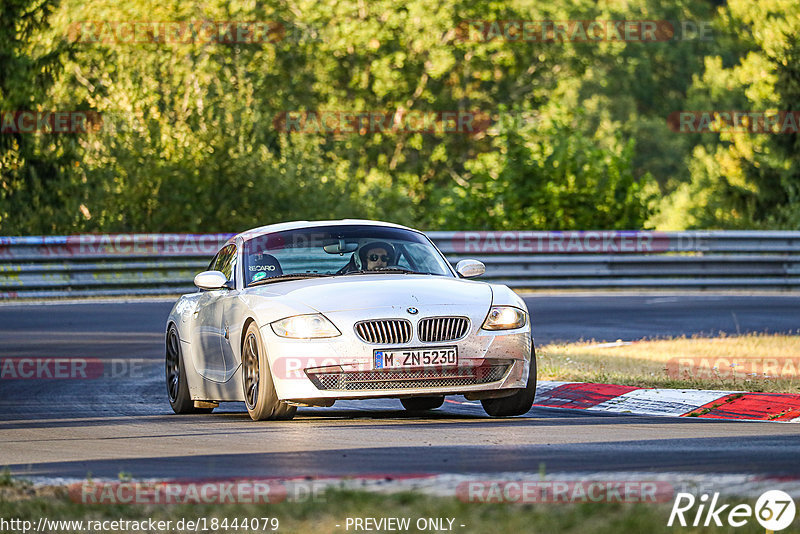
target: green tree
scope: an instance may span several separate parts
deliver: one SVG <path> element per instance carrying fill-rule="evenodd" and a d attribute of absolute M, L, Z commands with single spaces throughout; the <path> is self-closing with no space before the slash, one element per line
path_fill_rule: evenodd
<path fill-rule="evenodd" d="M 3 233 L 102 231 L 228 231 L 281 220 L 348 216 L 378 218 L 434 229 L 462 227 L 601 228 L 641 227 L 647 212 L 645 191 L 652 167 L 660 183 L 673 161 L 668 147 L 658 145 L 658 118 L 666 105 L 652 93 L 668 89 L 670 102 L 678 101 L 694 67 L 684 61 L 692 45 L 648 49 L 646 43 L 548 43 L 494 39 L 464 39 L 459 30 L 465 21 L 655 18 L 663 13 L 644 0 L 621 7 L 615 2 L 483 2 L 475 0 L 345 1 L 328 3 L 308 0 L 271 4 L 215 0 L 198 5 L 174 0 L 97 1 L 65 0 L 51 19 L 53 27 L 28 38 L 27 45 L 61 42 L 78 21 L 278 20 L 288 29 L 284 39 L 264 44 L 188 43 L 74 43 L 57 85 L 30 97 L 39 105 L 62 109 L 92 108 L 104 117 L 101 132 L 68 138 L 80 164 L 49 168 L 49 183 L 63 182 L 57 199 L 46 198 L 37 207 L 0 221 Z M 294 110 L 480 112 L 499 122 L 494 128 L 469 133 L 391 132 L 291 134 L 274 127 L 275 116 Z M 653 49 L 653 80 L 643 87 L 636 74 L 647 67 Z M 6 196 L 0 212 L 22 205 Z M 536 121 L 508 121 L 521 116 L 536 117 Z M 642 160 L 640 145 L 653 154 Z"/>
<path fill-rule="evenodd" d="M 517 120 L 501 126 L 493 139 L 493 150 L 479 155 L 465 165 L 469 176 L 442 201 L 444 207 L 438 226 L 446 228 L 575 230 L 591 228 L 612 229 L 641 228 L 648 216 L 649 193 L 645 184 L 650 182 L 636 180 L 633 173 L 633 142 L 616 139 L 611 149 L 604 148 L 599 141 L 585 136 L 579 126 L 585 115 L 559 110 L 551 117 L 541 116 L 535 120 L 523 121 Z"/>
<path fill-rule="evenodd" d="M 777 134 L 742 132 L 703 133 L 688 162 L 692 180 L 677 188 L 667 199 L 655 222 L 663 228 L 800 228 L 800 138 L 795 128 L 794 133 Z M 800 110 L 800 4 L 791 0 L 767 0 L 755 3 L 742 0 L 730 0 L 720 16 L 729 36 L 745 48 L 733 62 L 722 56 L 706 56 L 704 72 L 696 78 L 689 96 L 688 109 L 767 112 Z"/>
<path fill-rule="evenodd" d="M 0 225 L 6 232 L 23 233 L 49 233 L 66 229 L 80 212 L 78 199 L 81 185 L 70 179 L 69 170 L 78 163 L 77 146 L 74 139 L 64 136 L 8 132 L 0 134 Z M 48 110 L 43 104 L 49 89 L 56 81 L 69 48 L 63 40 L 46 38 L 44 33 L 59 2 L 55 0 L 3 0 L 0 4 L 0 113 Z"/>

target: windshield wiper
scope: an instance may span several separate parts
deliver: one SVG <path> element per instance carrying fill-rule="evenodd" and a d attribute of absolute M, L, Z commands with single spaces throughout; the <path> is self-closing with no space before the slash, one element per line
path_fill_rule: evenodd
<path fill-rule="evenodd" d="M 379 274 L 394 273 L 411 274 L 430 275 L 431 273 L 415 271 L 410 269 L 400 268 L 385 268 L 387 269 L 363 270 L 365 269 L 354 271 L 349 272 L 347 273 L 342 273 L 346 275 L 355 274 Z"/>
<path fill-rule="evenodd" d="M 246 287 L 251 287 L 277 281 L 295 280 L 309 278 L 333 276 L 331 274 L 315 273 L 291 273 L 272 277 L 268 277 L 257 281 L 252 282 Z"/>

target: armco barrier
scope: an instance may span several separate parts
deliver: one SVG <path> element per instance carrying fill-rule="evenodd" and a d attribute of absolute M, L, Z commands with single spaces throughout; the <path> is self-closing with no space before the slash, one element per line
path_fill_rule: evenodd
<path fill-rule="evenodd" d="M 466 232 L 431 232 L 427 233 L 453 264 L 464 258 L 476 258 L 486 263 L 486 274 L 480 279 L 503 282 L 514 288 L 630 288 L 717 289 L 722 288 L 800 290 L 800 231 L 703 231 L 666 233 L 637 231 L 538 232 L 540 231 Z M 0 237 L 0 298 L 172 294 L 193 291 L 193 275 L 206 268 L 210 259 L 231 234 L 126 234 L 37 237 Z"/>

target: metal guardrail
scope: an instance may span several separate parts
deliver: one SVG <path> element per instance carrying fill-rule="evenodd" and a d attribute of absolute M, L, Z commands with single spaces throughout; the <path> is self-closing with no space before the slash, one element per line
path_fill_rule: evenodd
<path fill-rule="evenodd" d="M 684 288 L 688 289 L 765 288 L 783 290 L 800 289 L 800 231 L 704 231 L 667 233 L 636 231 L 597 231 L 563 232 L 511 231 L 507 232 L 431 232 L 427 233 L 453 264 L 464 258 L 476 258 L 486 263 L 486 273 L 481 279 L 501 282 L 516 288 Z M 123 234 L 38 237 L 0 237 L 0 299 L 10 298 L 174 294 L 194 291 L 192 277 L 206 267 L 210 259 L 231 234 Z"/>

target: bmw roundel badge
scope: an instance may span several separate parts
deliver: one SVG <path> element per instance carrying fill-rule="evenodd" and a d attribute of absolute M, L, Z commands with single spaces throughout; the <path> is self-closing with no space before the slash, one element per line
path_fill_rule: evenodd
<path fill-rule="evenodd" d="M 418 313 L 418 309 L 413 307 L 409 307 L 408 309 L 407 307 L 407 312 L 412 315 L 416 315 Z"/>

